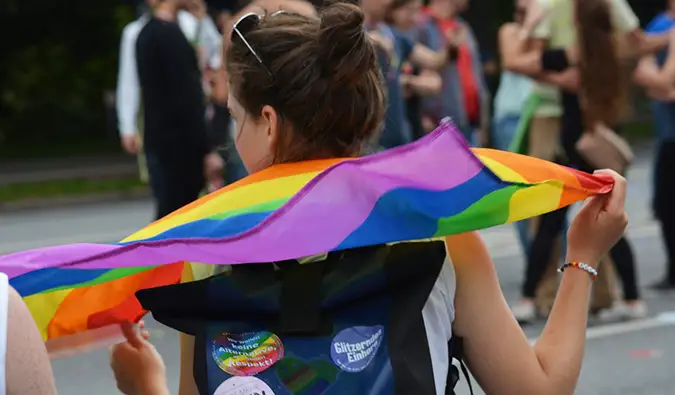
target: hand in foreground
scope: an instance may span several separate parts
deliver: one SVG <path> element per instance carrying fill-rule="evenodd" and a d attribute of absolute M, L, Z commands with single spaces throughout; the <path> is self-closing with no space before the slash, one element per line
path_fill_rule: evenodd
<path fill-rule="evenodd" d="M 126 341 L 110 348 L 111 365 L 119 390 L 126 395 L 169 395 L 166 385 L 166 370 L 163 360 L 153 345 L 147 341 L 149 334 L 144 330 L 139 331 L 130 322 L 121 325 Z M 142 321 L 139 325 L 142 329 L 144 325 Z"/>
<path fill-rule="evenodd" d="M 568 261 L 580 261 L 596 268 L 599 261 L 620 238 L 624 233 L 629 219 L 624 208 L 626 196 L 626 179 L 612 170 L 599 170 L 593 174 L 599 177 L 615 183 L 613 189 L 609 194 L 596 196 L 589 198 L 571 223 L 568 233 Z"/>
<path fill-rule="evenodd" d="M 138 134 L 133 134 L 129 135 L 125 135 L 121 137 L 121 142 L 122 146 L 127 153 L 132 155 L 136 155 L 141 151 L 142 147 L 142 142 Z"/>

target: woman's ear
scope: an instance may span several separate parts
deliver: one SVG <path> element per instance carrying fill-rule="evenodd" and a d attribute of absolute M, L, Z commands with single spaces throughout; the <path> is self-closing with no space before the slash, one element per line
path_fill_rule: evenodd
<path fill-rule="evenodd" d="M 280 118 L 276 110 L 272 106 L 266 105 L 262 108 L 260 120 L 261 118 L 261 128 L 265 127 L 265 132 L 267 135 L 267 140 L 270 147 L 274 147 L 276 144 L 279 132 L 280 126 Z"/>

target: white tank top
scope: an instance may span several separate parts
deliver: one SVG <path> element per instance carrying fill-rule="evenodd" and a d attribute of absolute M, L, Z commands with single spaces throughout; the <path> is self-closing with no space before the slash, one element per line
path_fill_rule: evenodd
<path fill-rule="evenodd" d="M 456 279 L 452 262 L 447 258 L 434 286 L 423 308 L 422 313 L 431 359 L 436 391 L 436 395 L 446 394 L 446 388 L 448 372 L 452 363 L 448 354 L 448 343 L 452 336 L 452 325 L 455 316 L 454 301 L 456 286 Z"/>
<path fill-rule="evenodd" d="M 0 395 L 6 395 L 6 362 L 7 340 L 8 309 L 8 301 L 9 289 L 8 278 L 5 273 L 0 273 Z"/>

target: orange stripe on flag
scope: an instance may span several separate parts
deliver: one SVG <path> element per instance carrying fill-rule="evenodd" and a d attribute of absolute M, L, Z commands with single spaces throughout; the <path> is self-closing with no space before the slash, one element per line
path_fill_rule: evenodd
<path fill-rule="evenodd" d="M 183 267 L 183 262 L 160 267 L 133 275 L 90 287 L 75 289 L 63 300 L 47 329 L 49 339 L 70 335 L 110 324 L 122 322 L 128 320 L 136 320 L 143 316 L 145 312 L 136 299 L 135 292 L 142 289 L 165 285 L 174 284 L 180 281 L 180 277 Z"/>
<path fill-rule="evenodd" d="M 578 178 L 572 170 L 556 164 L 536 158 L 513 154 L 509 152 L 490 149 L 473 149 L 474 152 L 479 155 L 491 158 L 514 171 L 531 183 L 541 182 L 551 180 L 558 180 L 567 185 L 582 187 Z"/>
<path fill-rule="evenodd" d="M 88 329 L 94 329 L 117 323 L 129 321 L 134 323 L 141 319 L 147 312 L 143 309 L 134 292 L 121 303 L 111 309 L 97 313 L 91 315 L 88 321 Z M 179 283 L 184 264 L 182 262 L 170 265 L 155 268 L 143 284 L 138 290 L 152 288 Z"/>

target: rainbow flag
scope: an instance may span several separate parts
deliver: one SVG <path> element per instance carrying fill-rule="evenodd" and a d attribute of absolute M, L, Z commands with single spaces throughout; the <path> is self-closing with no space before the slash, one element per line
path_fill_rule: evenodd
<path fill-rule="evenodd" d="M 495 226 L 543 214 L 596 194 L 610 192 L 612 185 L 590 175 L 537 159 L 506 152 L 484 149 L 471 150 L 452 124 L 446 120 L 435 132 L 412 144 L 363 158 L 323 160 L 273 166 L 213 193 L 151 224 L 116 244 L 80 244 L 52 247 L 0 256 L 0 269 L 9 275 L 11 283 L 25 299 L 45 339 L 50 340 L 81 333 L 125 320 L 137 320 L 145 313 L 134 296 L 137 290 L 179 282 L 184 261 L 211 264 L 240 264 L 294 259 L 338 250 L 385 243 L 441 237 Z"/>

